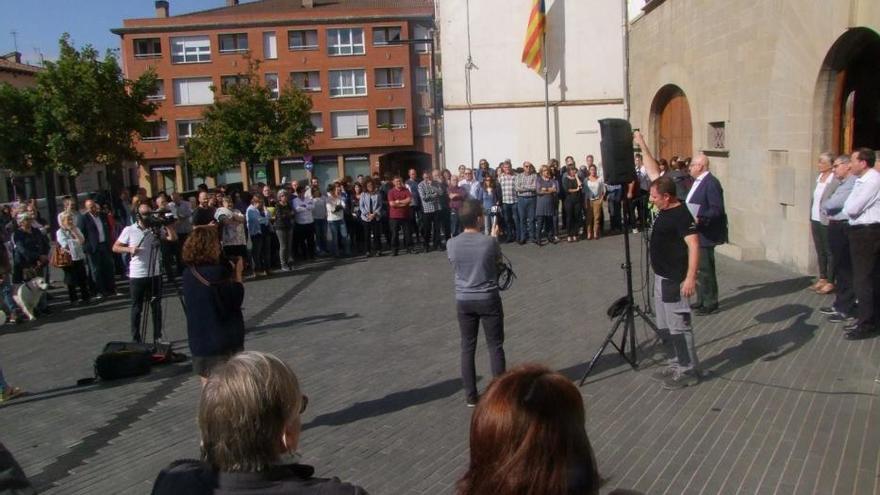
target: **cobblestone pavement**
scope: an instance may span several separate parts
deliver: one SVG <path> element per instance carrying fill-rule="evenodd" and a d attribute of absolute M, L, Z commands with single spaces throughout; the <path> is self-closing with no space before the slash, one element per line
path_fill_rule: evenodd
<path fill-rule="evenodd" d="M 718 256 L 722 312 L 695 320 L 699 354 L 710 374 L 699 386 L 675 392 L 665 391 L 649 377 L 661 357 L 646 328 L 639 326 L 641 368 L 636 372 L 611 351 L 604 356 L 582 390 L 588 413 L 587 426 L 608 491 L 619 486 L 651 493 L 781 493 L 850 494 L 880 493 L 878 474 L 880 338 L 851 343 L 842 339 L 842 327 L 830 324 L 815 310 L 828 299 L 805 290 L 811 280 L 769 263 L 740 263 Z M 316 465 L 319 474 L 332 474 L 366 487 L 373 494 L 449 494 L 466 466 L 469 410 L 465 406 L 458 375 L 458 331 L 455 319 L 450 268 L 443 252 L 320 263 L 247 284 L 246 317 L 250 331 L 245 347 L 279 354 L 294 367 L 310 400 L 301 448 L 306 462 Z M 141 379 L 76 387 L 76 379 L 92 375 L 92 361 L 106 341 L 126 338 L 129 304 L 121 297 L 89 308 L 65 309 L 35 323 L 0 328 L 0 361 L 8 379 L 33 394 L 0 407 L 0 440 L 12 451 L 36 486 L 48 493 L 148 493 L 157 472 L 170 461 L 199 454 L 195 414 L 199 384 L 188 364 L 162 366 Z M 519 276 L 513 288 L 505 294 L 507 363 L 542 362 L 578 380 L 610 326 L 603 312 L 624 291 L 621 237 L 553 246 L 504 246 Z M 175 296 L 165 298 L 167 337 L 186 348 L 181 306 Z M 476 355 L 481 388 L 488 384 L 488 359 L 482 348 Z M 642 288 L 641 264 L 636 260 L 636 287 Z M 644 254 L 636 242 L 634 258 Z"/>

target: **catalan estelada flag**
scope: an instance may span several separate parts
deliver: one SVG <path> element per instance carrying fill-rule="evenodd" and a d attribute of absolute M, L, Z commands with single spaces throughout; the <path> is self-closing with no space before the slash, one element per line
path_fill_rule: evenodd
<path fill-rule="evenodd" d="M 524 48 L 522 55 L 522 62 L 532 69 L 541 74 L 544 67 L 544 59 L 543 55 L 545 26 L 545 0 L 534 0 L 529 19 Z"/>

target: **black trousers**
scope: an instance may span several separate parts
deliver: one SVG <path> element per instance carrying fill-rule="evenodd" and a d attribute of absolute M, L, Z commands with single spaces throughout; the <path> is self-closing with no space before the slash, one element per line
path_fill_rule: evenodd
<path fill-rule="evenodd" d="M 293 235 L 294 248 L 293 250 L 294 256 L 309 260 L 314 259 L 316 247 L 315 244 L 315 223 L 307 224 L 294 224 Z"/>
<path fill-rule="evenodd" d="M 439 210 L 434 212 L 423 212 L 421 221 L 422 231 L 422 238 L 424 245 L 426 252 L 431 245 L 436 250 L 440 244 L 440 214 Z"/>
<path fill-rule="evenodd" d="M 143 309 L 145 303 L 149 303 L 152 319 L 154 340 L 159 340 L 162 335 L 162 314 L 161 309 L 162 287 L 161 275 L 151 277 L 133 278 L 129 279 L 131 295 L 131 328 L 132 340 L 136 342 L 141 342 L 140 328 Z"/>
<path fill-rule="evenodd" d="M 877 307 L 880 303 L 880 224 L 872 224 L 865 226 L 850 226 L 849 233 L 850 252 L 852 257 L 853 279 L 854 290 L 858 303 L 857 318 L 860 330 L 871 331 L 877 329 Z"/>
<path fill-rule="evenodd" d="M 461 336 L 461 374 L 466 397 L 470 401 L 475 401 L 478 397 L 476 386 L 475 355 L 479 324 L 482 323 L 490 359 L 491 371 L 495 378 L 506 371 L 506 360 L 503 347 L 504 337 L 504 320 L 503 307 L 500 295 L 496 294 L 492 299 L 471 301 L 457 300 L 457 315 L 459 323 Z"/>
<path fill-rule="evenodd" d="M 178 233 L 177 235 L 178 237 L 176 245 L 177 245 L 176 259 L 177 263 L 177 274 L 182 275 L 185 265 L 182 261 L 182 253 L 183 247 L 189 234 L 187 233 Z"/>
<path fill-rule="evenodd" d="M 177 267 L 183 264 L 178 256 L 179 252 L 179 247 L 177 242 L 165 241 L 160 241 L 160 250 L 162 258 L 163 268 L 169 284 L 173 284 L 175 280 L 175 276 L 178 272 Z"/>
<path fill-rule="evenodd" d="M 565 217 L 565 223 L 568 236 L 577 236 L 583 215 L 581 207 L 581 199 L 579 194 L 572 193 L 568 193 L 565 198 L 563 206 Z"/>
<path fill-rule="evenodd" d="M 63 269 L 65 275 L 64 279 L 68 292 L 71 303 L 78 301 L 77 292 L 77 288 L 79 288 L 82 301 L 90 301 L 90 294 L 84 260 L 76 260 L 69 266 Z"/>
<path fill-rule="evenodd" d="M 253 260 L 253 268 L 254 272 L 266 271 L 271 269 L 271 250 L 272 246 L 271 242 L 275 235 L 261 234 L 250 237 L 252 246 L 252 251 L 251 255 Z"/>
<path fill-rule="evenodd" d="M 381 223 L 379 220 L 369 221 L 365 221 L 361 220 L 363 236 L 362 234 L 363 244 L 362 250 L 367 253 L 374 254 L 381 251 Z"/>
<path fill-rule="evenodd" d="M 828 226 L 827 232 L 833 266 L 833 273 L 835 273 L 835 300 L 832 307 L 837 311 L 852 317 L 855 313 L 855 295 L 853 291 L 853 273 L 848 234 L 849 225 L 845 222 L 836 222 L 832 221 Z"/>
<path fill-rule="evenodd" d="M 395 253 L 399 250 L 399 241 L 398 230 L 402 230 L 404 248 L 411 249 L 412 243 L 410 228 L 412 221 L 411 219 L 389 219 L 389 223 L 391 234 L 392 247 Z"/>

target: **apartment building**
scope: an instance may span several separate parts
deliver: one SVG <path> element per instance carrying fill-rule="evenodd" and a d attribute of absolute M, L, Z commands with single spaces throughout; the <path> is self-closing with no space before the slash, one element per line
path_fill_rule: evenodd
<path fill-rule="evenodd" d="M 235 0 L 227 0 L 214 9 L 172 16 L 169 1 L 157 0 L 155 18 L 124 20 L 122 28 L 112 30 L 121 37 L 123 67 L 128 77 L 136 77 L 153 66 L 161 79 L 154 98 L 162 103 L 154 118 L 153 130 L 136 144 L 144 157 L 137 167 L 139 183 L 151 192 L 190 190 L 203 181 L 209 185 L 261 182 L 276 183 L 283 178 L 305 178 L 310 171 L 324 184 L 338 177 L 375 173 L 397 173 L 410 167 L 430 168 L 435 156 L 434 121 L 431 75 L 434 10 L 432 0 L 264 0 L 240 4 Z M 312 122 L 317 130 L 310 151 L 305 155 L 280 157 L 269 164 L 231 164 L 225 173 L 213 178 L 198 178 L 190 168 L 182 146 L 198 127 L 205 108 L 222 95 L 224 86 L 235 84 L 248 69 L 249 60 L 259 60 L 258 77 L 276 94 L 286 84 L 292 84 L 309 93 L 313 102 Z"/>

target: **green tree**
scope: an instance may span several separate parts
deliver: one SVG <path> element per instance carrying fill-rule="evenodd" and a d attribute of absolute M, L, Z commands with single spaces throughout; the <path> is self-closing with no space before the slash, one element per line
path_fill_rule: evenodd
<path fill-rule="evenodd" d="M 75 178 L 89 163 L 108 165 L 108 172 L 115 173 L 123 160 L 133 160 L 141 157 L 134 146 L 134 135 L 147 131 L 147 118 L 155 112 L 157 104 L 148 100 L 148 96 L 156 91 L 157 77 L 151 68 L 134 81 L 125 78 L 113 53 L 109 51 L 102 58 L 90 44 L 78 51 L 71 43 L 67 33 L 59 41 L 60 53 L 58 61 L 46 63 L 45 70 L 38 74 L 36 91 L 38 103 L 35 118 L 36 135 L 44 143 L 48 160 L 55 171 L 66 172 Z"/>
<path fill-rule="evenodd" d="M 281 156 L 307 151 L 315 131 L 310 119 L 311 99 L 292 85 L 285 86 L 277 99 L 273 99 L 271 91 L 260 83 L 256 71 L 256 64 L 252 64 L 248 74 L 242 78 L 240 84 L 229 85 L 221 89 L 223 94 L 203 114 L 204 121 L 187 144 L 187 157 L 192 168 L 201 175 L 214 176 L 243 161 L 249 164 L 264 163 Z"/>
<path fill-rule="evenodd" d="M 45 147 L 37 135 L 36 122 L 36 112 L 37 94 L 32 88 L 22 89 L 16 88 L 6 83 L 0 83 L 0 115 L 4 116 L 0 120 L 0 165 L 14 173 L 43 172 L 47 166 L 47 158 L 45 154 Z"/>

